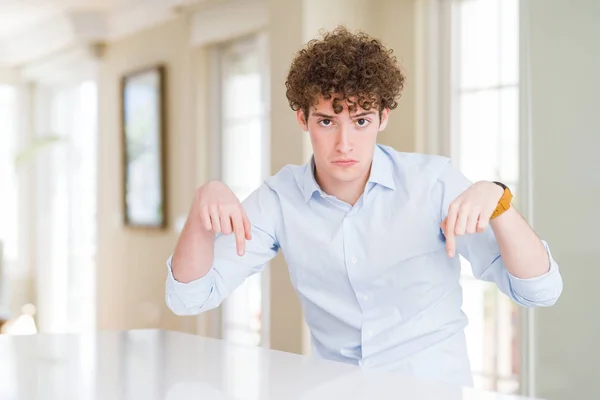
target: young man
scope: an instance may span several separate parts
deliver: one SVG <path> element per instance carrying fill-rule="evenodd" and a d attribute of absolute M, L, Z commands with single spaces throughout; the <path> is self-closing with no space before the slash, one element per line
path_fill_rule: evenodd
<path fill-rule="evenodd" d="M 472 184 L 444 157 L 402 153 L 376 143 L 377 133 L 385 128 L 391 111 L 395 108 L 405 79 L 391 53 L 378 40 L 340 28 L 305 46 L 292 63 L 287 82 L 287 97 L 302 129 L 309 133 L 314 153 L 310 163 L 302 166 L 287 166 L 268 179 L 241 204 L 231 190 L 218 181 L 208 182 L 197 190 L 187 221 L 169 263 L 165 298 L 172 311 L 180 315 L 197 314 L 216 307 L 250 275 L 258 272 L 280 250 L 284 253 L 293 283 L 303 307 L 312 338 L 313 352 L 323 358 L 468 385 L 472 384 L 464 333 L 467 320 L 461 309 L 462 293 L 459 283 L 460 265 L 458 253 L 470 261 L 475 277 L 496 283 L 502 292 L 524 307 L 549 306 L 555 303 L 562 291 L 562 278 L 548 248 L 510 204 L 510 190 L 499 183 L 479 182 Z"/>

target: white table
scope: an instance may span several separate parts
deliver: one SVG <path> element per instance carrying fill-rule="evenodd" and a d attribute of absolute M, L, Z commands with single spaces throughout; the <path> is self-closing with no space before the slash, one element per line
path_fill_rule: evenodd
<path fill-rule="evenodd" d="M 420 382 L 400 375 L 371 370 L 363 370 L 358 367 L 260 348 L 230 345 L 222 341 L 174 332 L 155 330 L 135 330 L 120 332 L 101 332 L 93 334 L 42 334 L 31 336 L 0 336 L 0 400 L 31 400 L 35 399 L 62 400 L 155 400 L 202 400 L 206 399 L 283 400 L 301 399 L 312 400 L 365 399 L 456 400 L 514 400 L 523 398 L 487 393 L 445 385 Z"/>

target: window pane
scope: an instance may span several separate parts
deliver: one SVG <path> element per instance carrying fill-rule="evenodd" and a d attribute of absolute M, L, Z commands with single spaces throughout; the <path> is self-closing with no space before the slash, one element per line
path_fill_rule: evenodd
<path fill-rule="evenodd" d="M 460 259 L 461 269 L 461 276 L 466 278 L 475 279 L 470 262 L 461 255 L 459 255 Z"/>
<path fill-rule="evenodd" d="M 261 183 L 262 177 L 262 121 L 261 117 L 256 117 L 240 122 L 232 122 L 224 121 L 222 133 L 223 155 L 223 163 L 222 168 L 223 174 L 222 178 L 228 185 L 242 187 L 250 186 L 255 188 Z M 235 194 L 241 196 L 240 192 Z"/>
<path fill-rule="evenodd" d="M 460 169 L 471 181 L 488 180 L 499 180 L 505 182 L 516 194 L 519 181 L 519 118 L 518 57 L 519 53 L 518 0 L 453 0 L 453 26 L 452 56 L 455 81 L 451 82 L 451 87 L 455 89 L 450 107 L 452 111 L 452 152 Z M 461 259 L 461 282 L 464 294 L 463 309 L 470 320 L 466 330 L 469 355 L 475 376 L 475 387 L 515 394 L 519 387 L 520 342 L 518 334 L 520 318 L 519 308 L 506 296 L 499 292 L 495 284 L 478 281 L 472 275 L 469 263 Z"/>
<path fill-rule="evenodd" d="M 459 70 L 460 81 L 458 85 L 462 88 L 474 88 L 494 86 L 499 84 L 500 72 L 500 64 L 498 46 L 500 42 L 499 19 L 499 0 L 466 0 L 459 3 L 458 20 L 460 24 L 460 39 L 459 49 L 460 55 Z"/>
<path fill-rule="evenodd" d="M 459 165 L 464 174 L 473 181 L 484 180 L 489 180 L 497 175 L 498 165 L 498 138 L 500 127 L 500 110 L 499 95 L 497 91 L 484 91 L 480 92 L 465 93 L 460 96 L 460 113 L 458 138 L 459 146 Z"/>
<path fill-rule="evenodd" d="M 69 289 L 71 330 L 92 330 L 95 325 L 95 319 L 90 310 L 94 310 L 95 300 L 95 281 L 96 229 L 97 203 L 96 199 L 97 151 L 97 87 L 95 82 L 90 81 L 80 84 L 74 93 L 77 111 L 73 116 L 73 131 L 70 141 L 69 177 L 70 219 Z"/>
<path fill-rule="evenodd" d="M 520 372 L 520 339 L 518 330 L 520 323 L 520 317 L 519 308 L 507 296 L 500 294 L 498 300 L 497 322 L 498 324 L 498 347 L 497 374 L 502 377 L 518 376 Z"/>
<path fill-rule="evenodd" d="M 220 49 L 221 79 L 221 162 L 222 180 L 230 187 L 240 200 L 244 199 L 262 183 L 264 159 L 267 155 L 263 151 L 265 127 L 265 103 L 262 90 L 263 78 L 255 42 L 251 40 L 233 43 Z M 251 276 L 241 285 L 223 302 L 222 313 L 222 326 L 223 338 L 234 343 L 256 345 L 260 345 L 262 322 L 262 295 L 261 274 L 256 274 Z"/>
<path fill-rule="evenodd" d="M 51 180 L 51 191 L 47 192 L 49 199 L 38 199 L 38 202 L 50 201 L 50 212 L 48 216 L 49 225 L 45 231 L 38 230 L 38 239 L 43 240 L 40 236 L 49 234 L 50 271 L 49 278 L 51 282 L 49 288 L 50 304 L 53 308 L 50 315 L 46 314 L 46 325 L 42 327 L 49 332 L 66 332 L 69 324 L 68 317 L 69 306 L 68 297 L 68 282 L 69 228 L 70 220 L 69 216 L 70 200 L 68 196 L 68 176 L 69 166 L 68 162 L 71 152 L 69 146 L 74 105 L 70 88 L 62 90 L 57 90 L 53 93 L 51 103 L 51 131 L 63 140 L 60 144 L 50 149 L 52 175 L 41 178 Z M 40 260 L 37 268 L 44 268 L 45 260 Z"/>
<path fill-rule="evenodd" d="M 501 0 L 500 15 L 500 51 L 501 84 L 506 85 L 518 84 L 519 54 L 519 7 L 518 0 Z"/>
<path fill-rule="evenodd" d="M 237 64 L 249 64 L 242 67 L 237 67 L 234 65 L 225 64 L 224 69 L 227 78 L 223 83 L 223 116 L 225 120 L 244 118 L 260 114 L 262 110 L 262 105 L 260 99 L 257 101 L 256 94 L 260 94 L 261 84 L 260 74 L 258 70 L 258 65 L 253 55 L 248 55 L 248 58 L 252 59 L 251 63 L 245 62 L 244 58 L 236 58 L 230 57 L 225 59 L 224 62 L 230 61 Z M 249 70 L 249 66 L 256 66 L 255 70 Z"/>
<path fill-rule="evenodd" d="M 499 121 L 500 125 L 499 159 L 499 174 L 498 179 L 504 182 L 517 182 L 519 179 L 519 92 L 516 87 L 510 87 L 499 90 L 500 102 L 500 117 Z"/>
<path fill-rule="evenodd" d="M 228 315 L 226 324 L 234 328 L 251 331 L 260 331 L 261 325 L 260 317 L 261 309 L 260 274 L 251 275 L 247 280 L 247 284 L 232 293 L 228 299 Z"/>
<path fill-rule="evenodd" d="M 495 342 L 496 334 L 496 330 L 495 321 L 497 317 L 496 308 L 496 298 L 497 288 L 493 284 L 479 280 L 471 280 L 463 279 L 461 283 L 463 288 L 463 309 L 469 320 L 469 324 L 465 330 L 468 346 L 468 352 L 472 370 L 480 373 L 491 374 L 495 374 L 496 350 Z"/>
<path fill-rule="evenodd" d="M 86 82 L 81 84 L 50 87 L 39 87 L 35 94 L 38 99 L 37 112 L 41 129 L 38 134 L 41 138 L 50 135 L 57 137 L 57 141 L 36 155 L 36 191 L 41 194 L 36 198 L 36 213 L 41 217 L 36 220 L 38 286 L 38 318 L 40 330 L 46 332 L 68 332 L 93 330 L 95 323 L 94 313 L 95 299 L 96 211 L 97 89 L 95 82 Z"/>
<path fill-rule="evenodd" d="M 15 157 L 17 153 L 17 93 L 14 87 L 6 85 L 0 85 L 0 201 L 0 247 L 0 257 L 3 256 L 4 264 L 0 261 L 0 265 L 8 269 L 17 259 L 18 245 L 18 199 L 17 172 L 15 162 Z"/>

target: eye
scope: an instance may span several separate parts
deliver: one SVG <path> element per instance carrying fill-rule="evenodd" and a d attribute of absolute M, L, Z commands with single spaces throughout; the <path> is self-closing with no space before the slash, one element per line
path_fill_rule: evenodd
<path fill-rule="evenodd" d="M 324 119 L 319 121 L 319 125 L 326 127 L 331 126 L 332 122 L 332 121 L 328 119 Z"/>
<path fill-rule="evenodd" d="M 357 120 L 356 121 L 357 126 L 361 127 L 365 127 L 371 122 L 366 119 L 362 118 L 361 118 Z"/>

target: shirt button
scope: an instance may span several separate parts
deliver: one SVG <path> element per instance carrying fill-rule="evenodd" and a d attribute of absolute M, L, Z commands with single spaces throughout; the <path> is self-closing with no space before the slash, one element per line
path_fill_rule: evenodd
<path fill-rule="evenodd" d="M 368 301 L 369 300 L 369 296 L 365 294 L 364 296 L 363 294 L 363 300 Z"/>
<path fill-rule="evenodd" d="M 352 263 L 355 264 L 357 263 L 357 259 L 356 257 L 352 257 L 351 260 Z"/>
<path fill-rule="evenodd" d="M 365 337 L 368 338 L 372 337 L 373 336 L 373 332 L 371 330 L 367 330 L 365 333 Z"/>

